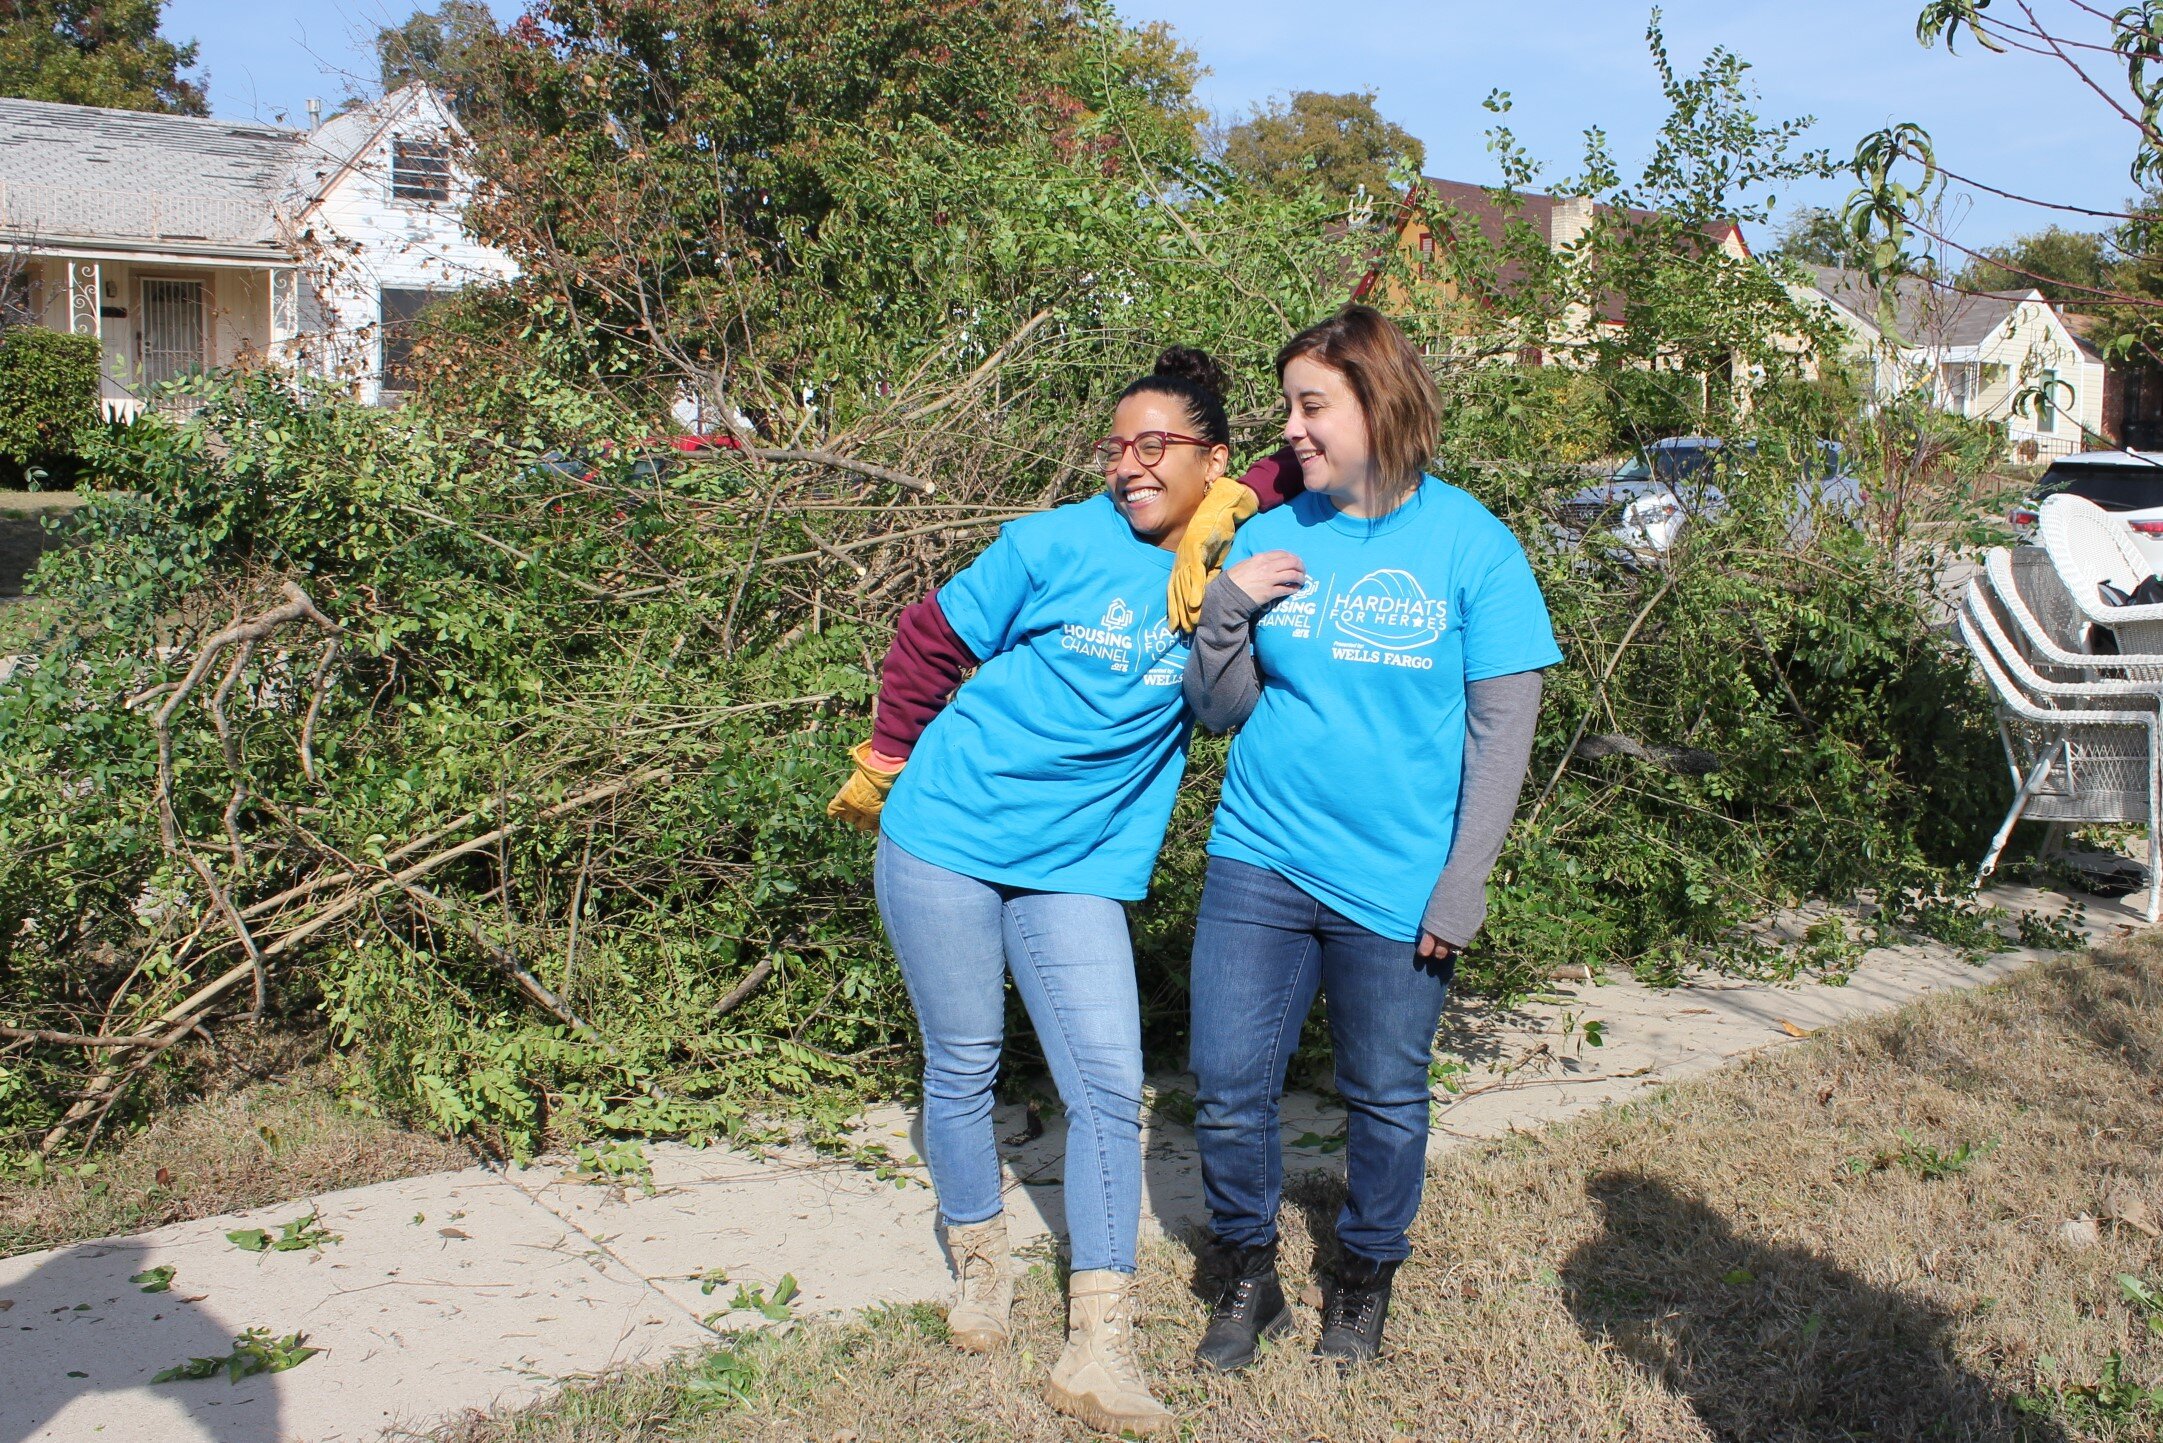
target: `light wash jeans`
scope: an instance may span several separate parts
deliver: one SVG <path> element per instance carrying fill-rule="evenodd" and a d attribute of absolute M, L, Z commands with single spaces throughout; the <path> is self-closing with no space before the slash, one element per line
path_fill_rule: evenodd
<path fill-rule="evenodd" d="M 1139 1215 L 1142 1063 L 1137 986 L 1125 913 L 1121 902 L 1101 897 L 1032 891 L 981 881 L 918 859 L 881 835 L 874 872 L 877 901 L 919 1021 L 925 1049 L 923 1120 L 925 1153 L 944 1220 L 952 1227 L 986 1221 L 1002 1210 L 1000 1169 L 992 1118 L 993 1091 L 1003 1050 L 1004 978 L 1010 971 L 1037 1033 L 1068 1117 L 1064 1191 L 1073 1270 L 1134 1271 Z"/>

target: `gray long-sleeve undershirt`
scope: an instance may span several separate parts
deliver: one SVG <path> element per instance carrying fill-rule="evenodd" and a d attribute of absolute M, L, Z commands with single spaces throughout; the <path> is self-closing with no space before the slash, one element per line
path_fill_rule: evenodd
<path fill-rule="evenodd" d="M 1531 752 L 1543 686 L 1541 672 L 1533 670 L 1474 681 L 1466 686 L 1466 719 L 1462 776 L 1451 851 L 1424 911 L 1422 929 L 1457 947 L 1467 947 L 1485 919 L 1487 882 L 1513 820 Z M 1262 607 L 1222 573 L 1206 589 L 1183 682 L 1184 694 L 1200 725 L 1212 732 L 1226 732 L 1246 721 L 1258 703 L 1263 685 L 1251 644 L 1253 619 Z"/>

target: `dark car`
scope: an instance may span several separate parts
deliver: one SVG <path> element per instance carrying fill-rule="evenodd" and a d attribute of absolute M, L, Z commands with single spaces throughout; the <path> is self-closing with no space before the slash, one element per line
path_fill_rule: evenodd
<path fill-rule="evenodd" d="M 2028 497 L 2009 510 L 2007 519 L 2024 540 L 2031 539 L 2041 501 L 2054 494 L 2076 494 L 2125 519 L 2143 553 L 2158 571 L 2163 573 L 2163 452 L 2104 451 L 2075 454 L 2050 463 Z"/>

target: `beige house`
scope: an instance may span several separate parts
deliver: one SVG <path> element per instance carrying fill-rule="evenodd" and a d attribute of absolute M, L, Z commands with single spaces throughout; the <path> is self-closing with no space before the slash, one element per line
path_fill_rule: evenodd
<path fill-rule="evenodd" d="M 1615 208 L 1588 198 L 1517 191 L 1507 206 L 1497 201 L 1495 191 L 1476 184 L 1426 177 L 1421 182 L 1427 209 L 1437 223 L 1432 228 L 1416 207 L 1400 206 L 1393 240 L 1417 286 L 1428 287 L 1425 303 L 1467 304 L 1454 280 L 1448 254 L 1462 242 L 1458 231 L 1469 226 L 1489 247 L 1502 247 L 1511 221 L 1524 223 L 1552 252 L 1562 253 L 1578 243 L 1601 215 L 1615 215 Z M 1527 346 L 1521 361 L 1549 365 L 1605 327 L 1622 327 L 1627 298 L 1611 292 L 1596 306 L 1573 306 L 1548 344 Z M 1739 261 L 1753 255 L 1738 223 L 1724 221 L 1703 230 L 1707 245 Z M 1523 279 L 1520 269 L 1505 260 L 1496 279 L 1506 287 Z M 1624 213 L 1629 220 L 1650 221 L 1654 213 L 1634 209 Z M 1354 293 L 1363 297 L 1376 281 L 1371 272 Z M 1392 307 L 1409 303 L 1411 296 L 1389 295 Z"/>
<path fill-rule="evenodd" d="M 2098 349 L 2068 326 L 2066 318 L 2036 290 L 1968 293 L 1904 276 L 1887 292 L 1873 286 L 1861 272 L 1810 266 L 1813 285 L 1797 288 L 1804 303 L 1823 307 L 1850 339 L 1846 357 L 1866 373 L 1875 399 L 1920 392 L 1945 411 L 2003 425 L 2015 456 L 2047 459 L 2106 446 L 2106 367 Z"/>
<path fill-rule="evenodd" d="M 409 321 L 434 299 L 468 284 L 515 275 L 512 261 L 466 236 L 460 218 L 473 183 L 456 163 L 462 132 L 436 95 L 415 84 L 307 130 L 0 98 L 0 239 L 20 304 L 46 327 L 100 338 L 107 356 L 102 399 L 108 415 L 125 418 L 158 401 L 161 384 L 209 367 L 275 362 L 344 382 L 368 402 L 396 398 Z"/>

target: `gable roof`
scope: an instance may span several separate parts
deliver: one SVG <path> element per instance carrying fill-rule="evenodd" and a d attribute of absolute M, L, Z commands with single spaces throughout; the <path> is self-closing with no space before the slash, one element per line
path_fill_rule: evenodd
<path fill-rule="evenodd" d="M 1903 345 L 1958 348 L 1977 346 L 1999 328 L 2018 305 L 2041 296 L 2033 290 L 1973 293 L 1955 290 L 1916 276 L 1895 277 L 1890 291 L 1895 322 Z M 1876 330 L 1880 322 L 1880 301 L 1886 289 L 1871 282 L 1866 273 L 1831 266 L 1806 266 L 1819 293 Z"/>
<path fill-rule="evenodd" d="M 1476 184 L 1423 176 L 1422 183 L 1431 198 L 1473 218 L 1491 241 L 1501 241 L 1507 220 L 1517 216 L 1530 223 L 1550 246 L 1557 244 L 1553 217 L 1560 201 L 1554 194 L 1526 191 L 1511 192 L 1517 205 L 1497 200 L 1498 191 Z M 1657 211 L 1595 202 L 1592 208 L 1597 215 L 1622 216 L 1636 223 L 1648 223 L 1658 219 Z M 1747 242 L 1742 240 L 1738 223 L 1724 219 L 1701 227 L 1706 236 L 1718 244 L 1733 234 L 1748 252 Z"/>
<path fill-rule="evenodd" d="M 200 252 L 282 259 L 280 218 L 295 218 L 323 199 L 393 126 L 417 113 L 456 133 L 457 125 L 424 85 L 412 83 L 373 102 L 337 114 L 312 131 L 210 119 L 0 98 L 0 240 L 135 243 L 146 247 L 180 245 Z"/>
<path fill-rule="evenodd" d="M 238 251 L 277 250 L 273 206 L 302 133 L 282 127 L 238 124 L 222 120 L 0 98 L 0 233 L 26 239 L 90 238 L 146 242 L 179 241 Z"/>
<path fill-rule="evenodd" d="M 1470 219 L 1489 243 L 1500 246 L 1513 219 L 1528 224 L 1551 250 L 1558 244 L 1556 213 L 1564 204 L 1586 204 L 1546 193 L 1529 191 L 1502 192 L 1484 185 L 1422 176 L 1421 186 L 1439 210 L 1453 211 Z M 1751 251 L 1736 221 L 1722 220 L 1699 227 L 1713 246 L 1723 245 L 1731 236 L 1747 256 Z M 1625 218 L 1632 223 L 1647 224 L 1660 219 L 1657 211 L 1592 202 L 1589 209 L 1596 216 Z M 1604 292 L 1597 310 L 1601 319 L 1612 324 L 1623 322 L 1628 299 L 1617 291 Z M 1526 279 L 1523 267 L 1512 259 L 1503 260 L 1496 279 L 1504 288 L 1520 284 Z M 1409 194 L 1396 227 L 1400 235 L 1412 218 Z"/>

